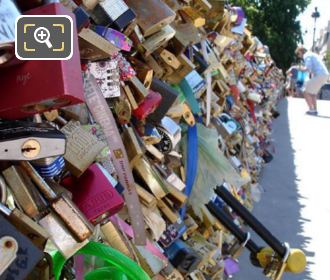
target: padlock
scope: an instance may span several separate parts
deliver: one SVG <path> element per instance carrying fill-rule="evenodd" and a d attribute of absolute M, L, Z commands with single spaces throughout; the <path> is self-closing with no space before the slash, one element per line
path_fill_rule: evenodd
<path fill-rule="evenodd" d="M 157 200 L 157 206 L 164 216 L 170 223 L 174 224 L 180 221 L 180 218 L 178 212 L 176 212 L 173 208 L 169 206 L 169 204 L 165 202 L 165 198 L 161 200 Z"/>
<path fill-rule="evenodd" d="M 177 227 L 175 224 L 170 224 L 168 225 L 167 225 L 166 229 L 163 233 L 158 242 L 164 247 L 166 248 L 170 246 L 174 241 L 180 237 L 179 234 Z"/>
<path fill-rule="evenodd" d="M 133 243 L 133 247 L 137 250 L 135 250 L 139 262 L 144 271 L 151 277 L 155 277 L 163 269 L 165 265 L 162 259 L 160 258 L 150 250 L 149 250 L 143 246 L 135 246 Z"/>
<path fill-rule="evenodd" d="M 139 198 L 142 204 L 148 208 L 149 209 L 155 209 L 156 207 L 157 202 L 156 198 L 145 189 L 140 186 L 141 185 L 136 184 L 136 187 Z"/>
<path fill-rule="evenodd" d="M 207 13 L 212 7 L 212 4 L 207 0 L 194 0 L 193 3 L 193 5 L 195 8 L 203 13 Z"/>
<path fill-rule="evenodd" d="M 125 125 L 129 123 L 131 121 L 132 113 L 132 107 L 128 99 L 123 96 L 117 99 L 114 104 L 114 110 L 117 116 L 118 121 L 121 125 Z"/>
<path fill-rule="evenodd" d="M 100 141 L 94 136 L 81 128 L 79 122 L 71 121 L 64 126 L 61 130 L 67 137 L 66 150 L 64 157 L 68 168 L 72 174 L 78 177 L 82 175 L 87 168 L 92 164 L 97 156 L 102 150 L 106 145 L 106 143 Z"/>
<path fill-rule="evenodd" d="M 201 53 L 194 48 L 193 55 L 193 61 L 196 66 L 196 70 L 199 74 L 203 74 L 206 69 L 207 69 L 209 65 L 207 61 L 206 61 Z"/>
<path fill-rule="evenodd" d="M 169 153 L 174 149 L 181 139 L 181 129 L 179 125 L 170 118 L 166 116 L 161 120 L 161 122 L 157 128 L 157 129 L 161 135 L 162 139 L 161 139 L 160 143 L 156 144 L 157 148 L 164 153 Z"/>
<path fill-rule="evenodd" d="M 169 66 L 174 69 L 178 69 L 181 65 L 181 64 L 177 57 L 172 53 L 169 50 L 160 48 L 157 52 L 157 57 L 159 57 L 162 61 L 163 63 L 168 65 Z"/>
<path fill-rule="evenodd" d="M 146 143 L 145 146 L 147 153 L 148 151 L 148 156 L 151 156 L 151 158 L 156 160 L 160 162 L 162 162 L 164 161 L 165 155 L 158 150 L 154 145 Z"/>
<path fill-rule="evenodd" d="M 197 94 L 205 88 L 205 84 L 206 84 L 203 78 L 199 75 L 197 71 L 194 70 L 188 74 L 180 83 L 180 86 L 184 91 L 188 89 L 185 88 L 189 88 L 194 94 Z"/>
<path fill-rule="evenodd" d="M 107 171 L 99 164 L 92 164 L 79 179 L 71 178 L 67 178 L 62 181 L 62 185 L 66 187 L 72 193 L 73 201 L 91 223 L 96 224 L 100 223 L 110 216 L 115 214 L 122 209 L 124 202 L 123 198 L 118 193 L 112 184 Z"/>
<path fill-rule="evenodd" d="M 195 270 L 201 261 L 202 259 L 200 255 L 194 250 L 184 242 L 182 240 L 178 239 L 169 247 L 165 249 L 166 254 L 173 265 L 181 272 L 185 273 L 189 273 Z"/>
<path fill-rule="evenodd" d="M 97 24 L 105 26 L 109 26 L 121 31 L 133 21 L 136 17 L 135 13 L 126 4 L 123 0 L 103 0 L 98 3 L 95 7 L 91 13 L 92 18 Z"/>
<path fill-rule="evenodd" d="M 35 113 L 83 102 L 83 87 L 81 73 L 76 31 L 74 27 L 73 32 L 73 57 L 67 60 L 34 60 L 25 62 L 18 67 L 7 68 L 4 76 L 3 70 L 0 70 L 0 82 L 2 85 L 2 91 L 7 93 L 2 98 L 0 109 L 0 117 L 7 119 L 16 119 L 26 117 Z M 28 11 L 25 15 L 64 15 L 69 16 L 74 19 L 74 15 L 59 3 L 53 3 Z"/>
<path fill-rule="evenodd" d="M 88 239 L 81 242 L 77 242 L 74 236 L 69 231 L 66 226 L 55 213 L 51 211 L 37 222 L 46 230 L 50 237 L 50 239 L 57 248 L 66 259 L 70 258 L 72 256 L 80 249 L 88 244 Z"/>
<path fill-rule="evenodd" d="M 79 33 L 83 28 L 85 28 L 89 27 L 90 23 L 90 16 L 84 8 L 80 5 L 81 6 L 76 7 L 73 11 L 74 14 L 76 19 L 76 26 Z"/>
<path fill-rule="evenodd" d="M 45 207 L 39 194 L 36 190 L 28 175 L 18 166 L 11 166 L 2 172 L 6 182 L 7 182 L 10 189 L 14 197 L 17 204 L 24 212 L 26 214 L 31 218 L 36 219 L 40 217 L 45 209 Z"/>
<path fill-rule="evenodd" d="M 111 28 L 98 25 L 97 25 L 93 27 L 92 27 L 96 33 L 97 33 L 109 41 L 116 46 L 119 50 L 130 52 L 132 47 L 132 42 L 127 36 L 120 32 L 116 30 Z"/>
<path fill-rule="evenodd" d="M 144 120 L 159 107 L 160 103 L 161 103 L 162 97 L 158 92 L 155 92 L 149 89 L 148 94 L 145 98 L 144 98 L 142 102 L 139 103 L 137 108 L 132 111 L 133 115 L 139 120 Z"/>
<path fill-rule="evenodd" d="M 183 23 L 183 22 L 176 21 L 171 24 L 171 26 L 175 29 L 176 33 L 174 37 L 170 42 L 171 49 L 173 53 L 177 56 L 181 54 L 185 51 L 188 46 L 199 43 L 201 39 L 201 35 L 199 33 L 198 29 L 190 22 Z"/>
<path fill-rule="evenodd" d="M 1 160 L 33 160 L 48 157 L 50 156 L 63 155 L 65 151 L 65 142 L 66 142 L 64 134 L 55 128 L 45 123 L 39 124 L 29 122 L 15 121 L 8 121 L 0 124 L 0 142 L 3 146 L 0 150 L 0 156 Z"/>
<path fill-rule="evenodd" d="M 15 56 L 15 47 L 14 43 L 15 39 L 15 22 L 16 18 L 21 14 L 15 5 L 11 0 L 3 0 L 0 7 L 0 68 L 14 65 L 20 62 Z"/>
<path fill-rule="evenodd" d="M 1 223 L 0 232 L 0 274 L 1 279 L 13 279 L 21 280 L 25 279 L 27 275 L 31 272 L 34 267 L 41 259 L 43 255 L 42 251 L 35 246 L 30 240 L 21 233 L 2 215 L 0 215 L 0 225 Z"/>
<path fill-rule="evenodd" d="M 157 109 L 147 117 L 147 121 L 154 123 L 159 123 L 177 99 L 178 95 L 178 92 L 167 84 L 160 80 L 156 78 L 155 77 L 152 81 L 151 86 L 150 88 L 154 91 L 158 92 L 161 94 L 162 98 L 161 102 Z"/>
<path fill-rule="evenodd" d="M 165 80 L 171 84 L 178 84 L 191 72 L 192 72 L 195 67 L 195 65 L 191 62 L 189 58 L 182 53 L 178 56 L 179 62 L 180 60 L 181 65 L 174 73 L 167 75 L 166 73 L 165 78 Z"/>
<path fill-rule="evenodd" d="M 125 0 L 128 5 L 130 6 L 137 16 L 137 23 L 142 30 L 144 36 L 147 37 L 159 31 L 163 27 L 171 23 L 175 19 L 175 15 L 174 11 L 169 8 L 167 4 L 160 0 L 143 0 L 143 4 L 137 2 L 133 0 Z M 150 13 L 151 10 L 154 13 Z"/>
<path fill-rule="evenodd" d="M 153 194 L 157 199 L 161 199 L 166 196 L 167 192 L 165 188 L 165 185 L 160 175 L 144 157 L 139 158 L 134 166 L 134 169 L 138 175 L 145 183 Z"/>
<path fill-rule="evenodd" d="M 194 24 L 195 27 L 199 28 L 205 25 L 206 21 L 204 17 L 196 10 L 193 7 L 189 6 L 183 6 L 179 11 L 180 15 L 183 17 L 186 22 L 190 22 Z"/>
<path fill-rule="evenodd" d="M 143 49 L 144 49 L 143 54 L 146 58 L 160 47 L 164 45 L 175 36 L 175 30 L 169 25 L 165 25 L 161 30 L 155 33 L 146 39 L 142 44 Z"/>
<path fill-rule="evenodd" d="M 89 70 L 96 80 L 105 98 L 111 98 L 120 96 L 120 80 L 118 64 L 116 60 L 109 60 L 107 61 L 94 62 L 89 64 Z"/>
<path fill-rule="evenodd" d="M 125 233 L 123 233 L 116 227 L 112 221 L 108 221 L 100 227 L 103 237 L 103 238 L 110 246 L 124 254 L 132 259 L 134 259 L 134 257 L 130 249 L 129 248 L 128 242 L 123 235 Z"/>
<path fill-rule="evenodd" d="M 147 56 L 149 57 L 145 57 L 145 60 L 147 64 L 154 72 L 155 76 L 159 79 L 163 77 L 165 73 L 165 71 L 158 62 L 152 55 Z"/>
<path fill-rule="evenodd" d="M 41 177 L 46 178 L 51 178 L 59 175 L 63 170 L 65 166 L 65 161 L 63 156 L 59 156 L 57 157 L 49 157 L 37 160 L 32 161 L 31 163 L 38 173 L 39 173 Z"/>
<path fill-rule="evenodd" d="M 141 142 L 141 140 L 139 141 L 132 127 L 125 127 L 122 135 L 124 144 L 127 152 L 128 158 L 130 162 L 131 165 L 134 166 L 137 160 L 144 155 L 140 142 Z"/>
<path fill-rule="evenodd" d="M 0 203 L 0 213 L 6 216 L 7 220 L 19 231 L 32 241 L 31 242 L 41 250 L 44 250 L 47 241 L 49 236 L 45 230 L 37 223 L 22 212 L 16 208 L 12 209 L 12 210 L 5 206 L 4 204 Z"/>
<path fill-rule="evenodd" d="M 225 18 L 224 14 L 225 8 L 225 1 L 219 0 L 221 1 L 215 0 L 208 0 L 208 2 L 210 2 L 212 6 L 205 17 L 206 19 L 206 27 L 213 30 L 217 30 L 223 18 Z"/>
<path fill-rule="evenodd" d="M 30 163 L 21 161 L 20 165 L 31 178 L 34 183 L 35 183 L 40 191 L 45 197 L 50 204 L 51 207 L 56 213 L 63 221 L 69 230 L 74 234 L 75 238 L 79 241 L 84 241 L 93 234 L 93 226 L 88 222 L 83 214 L 79 210 L 75 204 L 63 193 L 59 197 L 56 194 L 46 182 L 36 171 Z"/>
<path fill-rule="evenodd" d="M 36 280 L 34 279 L 43 280 L 49 280 L 53 279 L 53 263 L 52 258 L 48 253 L 44 253 L 44 258 L 40 261 L 39 262 L 25 280 Z"/>
<path fill-rule="evenodd" d="M 104 59 L 108 59 L 109 58 L 116 53 L 119 49 L 115 47 L 112 43 L 105 39 L 89 28 L 83 28 L 79 33 L 79 51 L 81 59 L 93 61 Z"/>
<path fill-rule="evenodd" d="M 130 63 L 134 68 L 137 73 L 137 76 L 138 78 L 143 84 L 147 89 L 149 89 L 153 78 L 154 72 L 154 70 L 149 66 L 140 60 L 135 57 L 132 56 L 128 58 Z"/>

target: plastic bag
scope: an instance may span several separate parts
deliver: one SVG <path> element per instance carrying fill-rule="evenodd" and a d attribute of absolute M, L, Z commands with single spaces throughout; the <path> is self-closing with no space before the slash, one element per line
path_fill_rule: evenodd
<path fill-rule="evenodd" d="M 214 129 L 207 128 L 201 124 L 197 124 L 198 130 L 198 166 L 196 179 L 189 199 L 189 203 L 198 217 L 202 219 L 201 207 L 208 202 L 214 193 L 213 189 L 218 185 L 223 183 L 225 181 L 238 188 L 248 183 L 248 179 L 241 177 L 228 160 L 218 146 L 218 132 Z M 183 155 L 185 160 L 187 160 L 187 150 L 186 152 L 187 139 L 185 135 L 182 142 L 183 144 Z"/>

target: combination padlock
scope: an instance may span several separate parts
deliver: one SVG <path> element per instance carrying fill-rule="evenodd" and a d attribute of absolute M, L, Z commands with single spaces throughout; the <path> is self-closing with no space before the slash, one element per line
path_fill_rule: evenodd
<path fill-rule="evenodd" d="M 179 125 L 169 117 L 165 116 L 161 121 L 161 122 L 157 128 L 157 129 L 162 137 L 160 142 L 156 145 L 157 148 L 164 153 L 169 153 L 174 149 L 181 139 L 181 129 Z"/>

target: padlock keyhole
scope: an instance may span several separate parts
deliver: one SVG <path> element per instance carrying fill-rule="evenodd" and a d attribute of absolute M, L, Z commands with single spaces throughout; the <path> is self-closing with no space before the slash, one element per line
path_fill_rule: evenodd
<path fill-rule="evenodd" d="M 22 148 L 22 153 L 29 152 L 37 149 L 34 147 L 24 147 L 26 148 Z"/>

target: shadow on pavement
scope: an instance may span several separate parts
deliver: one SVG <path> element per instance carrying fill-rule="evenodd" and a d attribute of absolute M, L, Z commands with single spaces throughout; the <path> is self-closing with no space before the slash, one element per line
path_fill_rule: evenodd
<path fill-rule="evenodd" d="M 298 193 L 297 180 L 294 163 L 294 151 L 292 147 L 290 131 L 289 132 L 288 103 L 285 98 L 279 104 L 278 109 L 281 114 L 274 122 L 273 127 L 273 137 L 275 141 L 276 153 L 272 162 L 265 166 L 260 183 L 265 191 L 262 196 L 261 201 L 255 205 L 253 213 L 278 239 L 284 242 L 288 242 L 292 248 L 300 248 L 304 250 L 311 239 L 302 236 L 304 219 L 301 215 L 301 209 L 304 207 L 298 202 L 301 197 Z M 240 272 L 234 276 L 234 280 L 261 280 L 268 279 L 262 274 L 262 270 L 251 265 L 249 259 L 249 252 L 246 250 L 239 260 L 241 268 Z M 296 275 L 288 273 L 284 275 L 283 280 L 320 280 L 311 278 L 308 268 L 304 273 Z M 256 234 L 252 234 L 252 238 L 261 246 L 266 245 Z M 304 251 L 308 259 L 313 257 L 314 253 Z"/>

